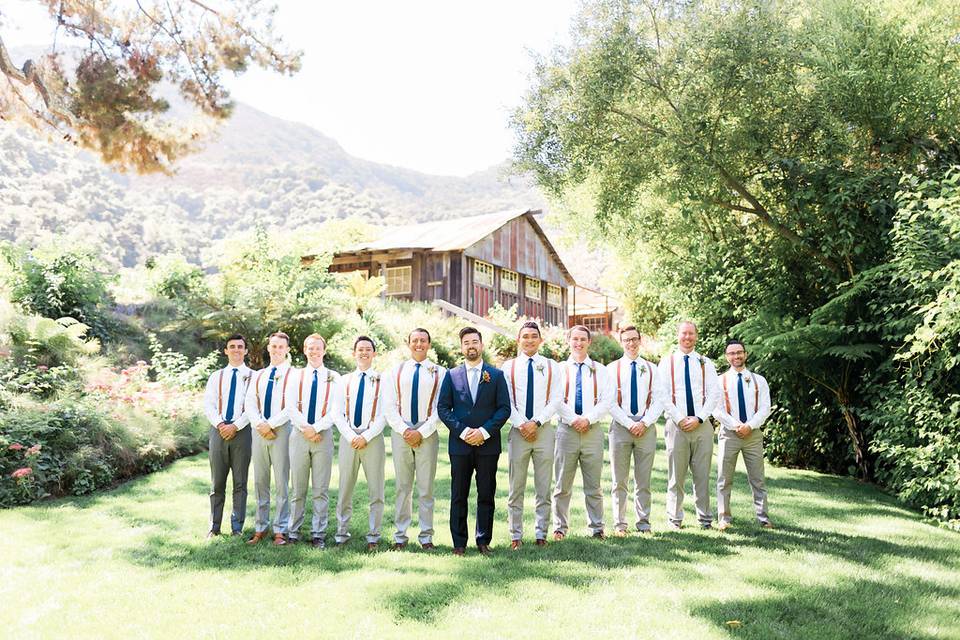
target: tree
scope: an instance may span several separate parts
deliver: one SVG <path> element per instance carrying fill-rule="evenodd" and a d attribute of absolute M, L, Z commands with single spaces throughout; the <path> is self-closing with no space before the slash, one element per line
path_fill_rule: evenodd
<path fill-rule="evenodd" d="M 20 120 L 92 150 L 115 167 L 143 172 L 169 171 L 174 160 L 191 151 L 208 124 L 190 124 L 161 117 L 170 110 L 170 102 L 160 95 L 162 86 L 175 84 L 181 98 L 214 121 L 228 117 L 233 106 L 223 81 L 224 73 L 243 73 L 252 63 L 281 73 L 294 73 L 300 68 L 300 53 L 286 51 L 280 39 L 274 35 L 272 21 L 275 7 L 260 0 L 137 0 L 134 4 L 112 0 L 35 0 L 48 8 L 55 30 L 54 43 L 42 57 L 14 62 L 0 32 L 0 118 Z M 0 9 L 0 29 L 14 16 Z"/>
<path fill-rule="evenodd" d="M 710 351 L 739 323 L 764 317 L 780 354 L 802 335 L 811 342 L 777 376 L 782 426 L 805 410 L 798 438 L 819 438 L 803 463 L 815 465 L 832 456 L 835 434 L 848 434 L 846 449 L 863 477 L 870 476 L 869 444 L 862 420 L 865 375 L 897 345 L 884 341 L 878 320 L 863 300 L 863 279 L 887 259 L 899 180 L 907 172 L 929 177 L 957 156 L 956 132 L 960 130 L 960 49 L 956 42 L 960 13 L 951 3 L 825 1 L 786 3 L 762 0 L 687 2 L 606 0 L 588 4 L 576 24 L 572 45 L 538 61 L 532 88 L 512 121 L 518 137 L 515 153 L 518 169 L 533 171 L 541 185 L 568 207 L 567 218 L 589 227 L 619 248 L 631 275 L 627 296 L 667 321 L 686 315 L 699 320 Z M 801 367 L 811 367 L 820 383 L 802 385 Z"/>

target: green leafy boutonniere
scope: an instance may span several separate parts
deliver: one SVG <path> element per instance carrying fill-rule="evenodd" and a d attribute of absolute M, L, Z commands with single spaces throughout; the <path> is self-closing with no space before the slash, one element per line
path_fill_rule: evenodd
<path fill-rule="evenodd" d="M 375 375 L 371 375 L 367 377 L 371 383 L 375 383 L 379 382 L 381 376 L 373 374 Z"/>
<path fill-rule="evenodd" d="M 427 370 L 431 375 L 436 374 L 437 370 L 437 368 L 435 365 L 431 365 Z"/>
<path fill-rule="evenodd" d="M 535 370 L 541 374 L 542 376 L 544 373 L 544 366 L 543 364 L 539 364 L 535 366 Z"/>

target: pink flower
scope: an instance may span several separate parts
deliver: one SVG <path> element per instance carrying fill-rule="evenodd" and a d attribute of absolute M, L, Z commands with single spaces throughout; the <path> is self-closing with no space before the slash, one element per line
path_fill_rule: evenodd
<path fill-rule="evenodd" d="M 23 445 L 19 443 L 15 443 L 11 445 L 10 444 L 9 449 L 13 451 L 19 451 L 25 448 L 24 447 Z"/>
<path fill-rule="evenodd" d="M 30 447 L 27 451 L 25 455 L 28 456 L 38 455 L 41 449 L 41 445 L 39 444 L 35 444 L 34 446 Z"/>
<path fill-rule="evenodd" d="M 10 476 L 14 479 L 21 479 L 31 475 L 33 470 L 29 467 L 24 467 L 14 471 Z"/>
<path fill-rule="evenodd" d="M 37 368 L 40 371 L 44 372 L 48 370 L 48 366 L 44 365 L 38 365 Z"/>

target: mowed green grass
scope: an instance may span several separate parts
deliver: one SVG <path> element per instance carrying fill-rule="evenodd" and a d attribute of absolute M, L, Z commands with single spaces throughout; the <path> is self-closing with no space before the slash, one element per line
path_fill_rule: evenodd
<path fill-rule="evenodd" d="M 765 532 L 754 523 L 745 475 L 738 474 L 734 491 L 735 528 L 723 533 L 688 527 L 679 532 L 667 531 L 664 518 L 665 456 L 661 447 L 654 473 L 654 534 L 600 542 L 587 538 L 579 478 L 573 502 L 571 537 L 540 550 L 532 542 L 532 477 L 527 496 L 526 547 L 511 553 L 506 524 L 507 460 L 501 456 L 493 558 L 484 558 L 471 549 L 463 560 L 452 556 L 449 531 L 449 466 L 443 442 L 436 491 L 437 551 L 365 552 L 366 495 L 361 485 L 355 497 L 354 539 L 346 549 L 315 550 L 306 545 L 249 547 L 231 536 L 205 542 L 209 472 L 204 455 L 182 460 L 165 470 L 92 497 L 61 500 L 0 512 L 0 595 L 3 637 L 110 638 L 503 638 L 960 638 L 960 534 L 934 527 L 875 489 L 846 478 L 768 467 L 771 516 L 779 528 Z M 388 459 L 385 540 L 391 539 L 393 510 L 392 463 Z M 606 522 L 610 528 L 609 463 L 604 482 Z M 251 482 L 246 529 L 252 530 L 254 501 Z M 335 504 L 337 480 L 334 470 L 331 510 Z"/>

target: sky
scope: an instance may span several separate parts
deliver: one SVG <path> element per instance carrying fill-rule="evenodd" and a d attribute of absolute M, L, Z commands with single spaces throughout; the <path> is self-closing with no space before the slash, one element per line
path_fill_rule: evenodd
<path fill-rule="evenodd" d="M 254 70 L 227 83 L 236 99 L 272 115 L 308 124 L 339 142 L 351 155 L 434 174 L 464 175 L 487 168 L 510 157 L 514 138 L 508 124 L 510 112 L 521 103 L 534 64 L 531 52 L 548 53 L 554 46 L 565 43 L 579 0 L 487 0 L 480 2 L 446 0 L 371 1 L 279 0 L 275 25 L 287 44 L 304 52 L 302 71 L 291 78 Z M 52 22 L 41 13 L 39 0 L 3 0 L 8 22 L 0 28 L 7 45 L 49 44 Z"/>

